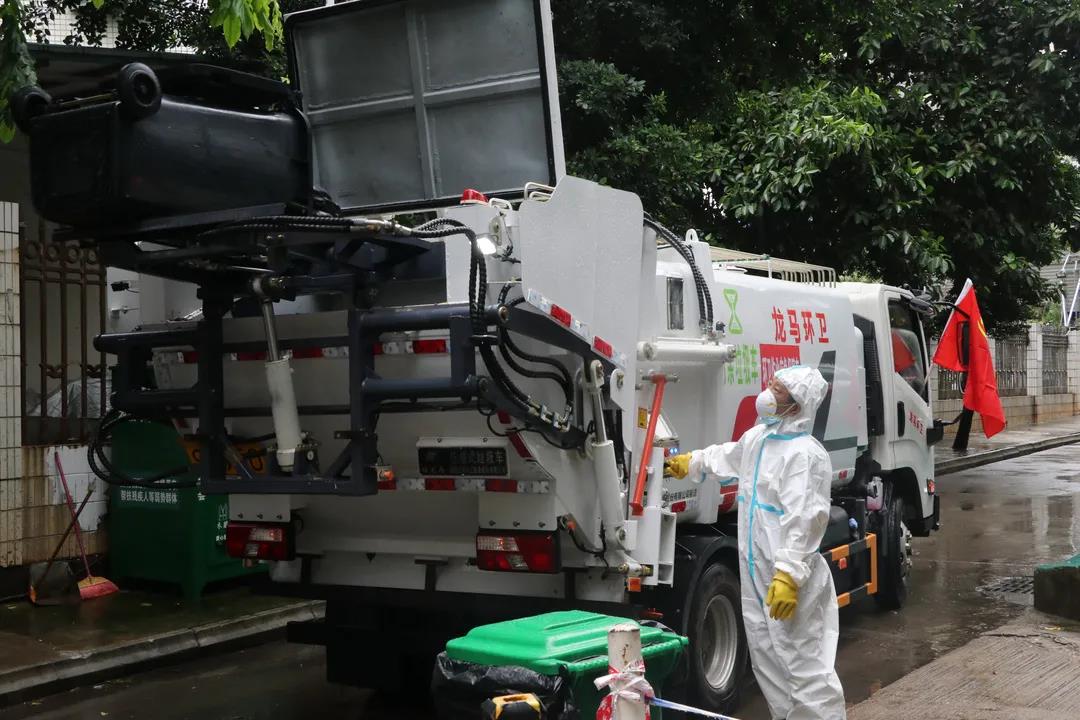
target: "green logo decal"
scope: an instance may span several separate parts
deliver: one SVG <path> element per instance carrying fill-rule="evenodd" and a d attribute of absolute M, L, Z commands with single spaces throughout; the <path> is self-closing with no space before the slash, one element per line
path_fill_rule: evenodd
<path fill-rule="evenodd" d="M 738 335 L 743 333 L 743 328 L 740 320 L 737 314 L 738 292 L 736 289 L 724 289 L 723 294 L 726 303 L 731 311 L 730 318 L 727 327 L 727 332 L 734 335 Z"/>
<path fill-rule="evenodd" d="M 757 385 L 759 381 L 759 371 L 760 367 L 759 358 L 759 350 L 757 346 L 749 345 L 737 345 L 735 356 L 732 360 L 725 364 L 726 376 L 726 383 L 730 385 Z"/>

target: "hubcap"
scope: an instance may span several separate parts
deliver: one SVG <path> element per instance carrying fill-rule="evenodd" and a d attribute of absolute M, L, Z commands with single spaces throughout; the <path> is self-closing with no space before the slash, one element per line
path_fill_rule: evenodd
<path fill-rule="evenodd" d="M 913 554 L 911 540 L 912 536 L 905 523 L 901 523 L 901 576 L 906 582 L 913 564 L 912 557 Z"/>
<path fill-rule="evenodd" d="M 737 654 L 738 632 L 738 619 L 733 605 L 726 596 L 718 595 L 711 599 L 705 611 L 702 636 L 700 646 L 700 657 L 705 679 L 708 684 L 719 691 L 729 687 L 734 674 Z"/>
<path fill-rule="evenodd" d="M 141 103 L 148 103 L 153 99 L 155 92 L 153 83 L 149 78 L 142 76 L 137 76 L 132 84 L 135 96 Z"/>

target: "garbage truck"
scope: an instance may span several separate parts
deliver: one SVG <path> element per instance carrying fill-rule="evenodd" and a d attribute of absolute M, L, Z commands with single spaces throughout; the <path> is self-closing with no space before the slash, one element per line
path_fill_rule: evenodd
<path fill-rule="evenodd" d="M 115 292 L 139 289 L 139 326 L 95 339 L 112 366 L 110 408 L 89 451 L 96 472 L 114 483 L 166 488 L 191 469 L 204 493 L 229 495 L 228 552 L 247 561 L 268 563 L 273 593 L 327 600 L 324 620 L 290 625 L 290 639 L 325 646 L 330 681 L 389 688 L 430 677 L 432 659 L 445 640 L 479 622 L 518 617 L 553 608 L 583 608 L 658 620 L 690 638 L 687 695 L 702 708 L 732 708 L 749 663 L 741 622 L 736 532 L 738 497 L 753 492 L 746 479 L 665 478 L 665 456 L 737 438 L 756 422 L 754 398 L 781 367 L 818 367 L 830 387 L 812 430 L 831 455 L 833 506 L 822 552 L 831 563 L 841 607 L 870 595 L 881 608 L 900 609 L 908 593 L 912 536 L 926 536 L 939 525 L 933 454 L 944 427 L 934 420 L 924 320 L 931 306 L 906 288 L 842 281 L 827 267 L 720 248 L 654 220 L 637 195 L 565 173 L 548 0 L 342 2 L 286 18 L 291 80 L 286 84 L 199 64 L 159 70 L 128 64 L 106 86 L 63 100 L 31 87 L 12 98 L 15 118 L 30 139 L 34 206 L 59 225 L 57 239 L 93 246 L 115 275 Z M 130 421 L 165 422 L 175 427 L 192 465 L 129 478 L 108 461 L 111 432 Z"/>

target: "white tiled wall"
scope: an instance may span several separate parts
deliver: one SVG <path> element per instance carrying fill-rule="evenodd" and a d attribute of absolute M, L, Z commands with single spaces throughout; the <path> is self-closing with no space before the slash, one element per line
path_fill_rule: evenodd
<path fill-rule="evenodd" d="M 75 17 L 69 13 L 60 13 L 48 24 L 49 34 L 49 43 L 63 44 L 66 38 L 74 32 Z M 114 19 L 108 18 L 101 46 L 105 48 L 112 48 L 116 47 L 117 31 L 117 25 Z"/>
<path fill-rule="evenodd" d="M 49 488 L 49 503 L 56 505 L 66 505 L 63 483 L 56 467 L 55 456 L 59 453 L 60 461 L 74 505 L 78 507 L 88 493 L 92 493 L 90 499 L 79 518 L 80 528 L 86 532 L 97 531 L 101 518 L 105 512 L 106 495 L 104 483 L 91 472 L 88 461 L 86 446 L 45 448 L 44 466 Z"/>
<path fill-rule="evenodd" d="M 76 506 L 92 490 L 91 499 L 80 517 L 80 526 L 87 534 L 85 538 L 88 552 L 102 552 L 105 546 L 101 520 L 105 512 L 105 487 L 89 470 L 85 447 L 22 447 L 21 424 L 21 378 L 18 244 L 19 208 L 17 204 L 0 201 L 0 568 L 47 560 L 70 522 L 70 515 L 53 458 L 54 452 L 59 452 Z M 74 536 L 68 538 L 62 551 L 61 557 L 73 557 L 77 552 Z"/>
<path fill-rule="evenodd" d="M 20 360 L 18 343 L 19 327 L 18 295 L 19 291 L 18 271 L 19 209 L 16 203 L 0 202 L 0 566 L 17 564 L 21 555 L 19 545 L 22 535 L 22 519 L 21 509 L 23 498 L 21 478 L 22 470 L 20 403 Z"/>
<path fill-rule="evenodd" d="M 65 39 L 75 31 L 75 17 L 70 13 L 60 13 L 48 25 L 49 34 L 48 42 L 54 44 L 65 44 Z M 118 36 L 118 26 L 114 17 L 108 17 L 100 46 L 106 48 L 116 48 Z M 172 47 L 169 52 L 188 54 L 194 54 L 196 49 L 185 47 Z"/>

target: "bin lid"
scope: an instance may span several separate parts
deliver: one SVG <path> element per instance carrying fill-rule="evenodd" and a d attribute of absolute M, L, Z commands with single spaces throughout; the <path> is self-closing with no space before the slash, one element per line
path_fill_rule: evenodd
<path fill-rule="evenodd" d="M 623 618 L 581 611 L 558 611 L 474 628 L 464 636 L 450 641 L 446 647 L 447 655 L 454 660 L 492 666 L 512 665 L 526 668 L 545 675 L 557 675 L 561 667 L 573 665 L 587 659 L 607 655 L 607 637 L 609 628 L 628 621 Z M 642 648 L 674 639 L 679 640 L 678 636 L 656 627 L 641 626 Z M 676 641 L 673 646 L 680 651 L 683 645 Z"/>
<path fill-rule="evenodd" d="M 287 15 L 285 24 L 292 86 L 298 91 L 310 126 L 316 185 L 327 192 L 347 214 L 409 210 L 457 204 L 464 189 L 472 187 L 489 197 L 519 197 L 528 181 L 554 185 L 565 173 L 549 0 L 359 0 L 332 4 Z"/>

